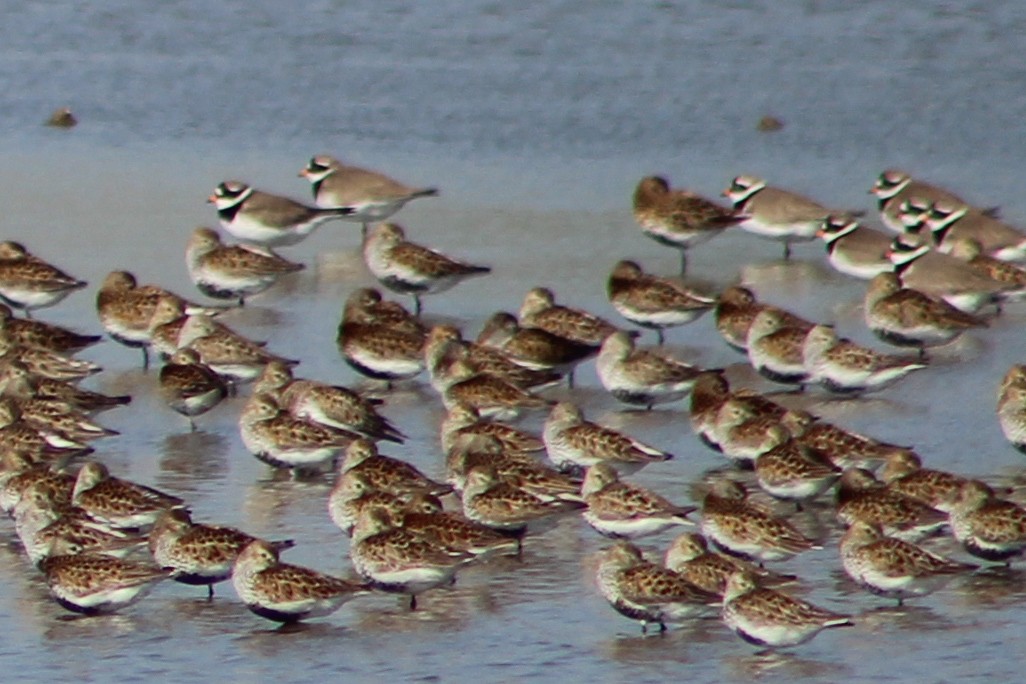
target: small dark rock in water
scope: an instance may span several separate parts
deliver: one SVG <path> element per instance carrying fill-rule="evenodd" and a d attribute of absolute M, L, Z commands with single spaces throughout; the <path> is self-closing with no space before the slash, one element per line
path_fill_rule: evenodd
<path fill-rule="evenodd" d="M 66 107 L 62 107 L 53 112 L 47 121 L 46 125 L 55 127 L 66 128 L 74 127 L 78 123 L 76 118 L 73 114 L 70 109 Z"/>
<path fill-rule="evenodd" d="M 757 125 L 757 130 L 763 132 L 771 132 L 781 130 L 784 126 L 784 122 L 773 116 L 768 115 L 761 117 Z"/>

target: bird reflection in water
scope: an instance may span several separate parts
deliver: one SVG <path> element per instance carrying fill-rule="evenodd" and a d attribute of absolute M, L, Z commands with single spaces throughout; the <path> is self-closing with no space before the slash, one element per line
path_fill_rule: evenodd
<path fill-rule="evenodd" d="M 222 435 L 199 430 L 165 436 L 161 445 L 160 470 L 157 480 L 159 486 L 186 493 L 196 491 L 196 484 L 201 482 L 208 486 L 212 482 L 223 480 L 226 476 L 228 467 L 227 457 L 230 442 Z"/>

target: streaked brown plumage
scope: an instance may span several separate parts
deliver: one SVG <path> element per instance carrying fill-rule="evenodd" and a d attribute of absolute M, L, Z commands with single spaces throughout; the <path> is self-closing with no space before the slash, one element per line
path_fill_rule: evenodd
<path fill-rule="evenodd" d="M 738 215 L 732 210 L 685 189 L 672 189 L 666 179 L 658 176 L 650 176 L 642 179 L 636 187 L 633 198 L 633 215 L 643 233 L 660 243 L 681 250 L 681 273 L 685 272 L 687 263 L 687 250 L 718 235 L 725 229 L 742 221 L 746 217 Z"/>
<path fill-rule="evenodd" d="M 747 501 L 747 492 L 741 483 L 729 480 L 720 480 L 715 483 L 703 501 L 700 528 L 704 536 L 725 552 L 740 558 L 759 562 L 783 560 L 817 547 L 815 543 L 786 521 Z"/>
<path fill-rule="evenodd" d="M 228 385 L 223 378 L 200 360 L 200 354 L 194 349 L 186 348 L 177 351 L 161 369 L 159 376 L 159 384 L 160 394 L 169 407 L 189 420 L 190 428 L 195 430 L 194 416 L 202 415 L 220 403 L 229 394 Z"/>
<path fill-rule="evenodd" d="M 610 302 L 620 315 L 636 325 L 656 330 L 659 344 L 664 342 L 664 329 L 682 325 L 692 322 L 714 307 L 717 300 L 697 294 L 673 279 L 646 274 L 635 261 L 623 260 L 615 265 L 607 282 L 607 294 Z"/>
<path fill-rule="evenodd" d="M 554 294 L 549 288 L 537 287 L 528 291 L 518 312 L 519 326 L 540 329 L 561 337 L 583 345 L 598 346 L 611 334 L 619 330 L 615 325 L 597 315 L 578 309 L 556 304 Z"/>

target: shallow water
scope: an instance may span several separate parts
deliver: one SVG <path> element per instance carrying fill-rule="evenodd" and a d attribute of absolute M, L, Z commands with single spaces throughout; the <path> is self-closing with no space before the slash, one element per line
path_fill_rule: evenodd
<path fill-rule="evenodd" d="M 9 3 L 0 34 L 0 77 L 6 85 L 0 182 L 5 190 L 1 232 L 95 285 L 116 267 L 191 294 L 181 254 L 190 229 L 215 219 L 204 199 L 218 181 L 235 176 L 275 192 L 306 198 L 309 189 L 295 174 L 311 154 L 324 151 L 442 190 L 442 198 L 410 204 L 398 217 L 416 240 L 494 267 L 494 274 L 425 301 L 428 321 L 455 322 L 472 334 L 496 308 L 515 310 L 530 286 L 551 285 L 561 301 L 615 317 L 604 296 L 605 277 L 618 258 L 632 257 L 654 272 L 673 273 L 678 256 L 639 235 L 629 214 L 629 196 L 638 177 L 655 171 L 712 196 L 738 173 L 756 173 L 840 207 L 872 209 L 866 191 L 882 168 L 900 164 L 1026 224 L 1021 188 L 1023 149 L 1022 9 L 1015 3 L 862 3 L 540 2 L 523 9 L 507 2 L 310 2 L 290 13 L 275 3 Z M 857 627 L 823 635 L 786 657 L 761 658 L 712 619 L 651 638 L 606 606 L 592 585 L 594 556 L 605 542 L 576 519 L 527 542 L 523 559 L 469 569 L 453 589 L 429 593 L 415 614 L 388 595 L 356 600 L 331 617 L 283 634 L 244 609 L 226 585 L 209 605 L 195 589 L 167 583 L 121 616 L 72 620 L 52 602 L 13 541 L 0 548 L 0 660 L 20 680 L 173 680 L 303 681 L 322 676 L 405 679 L 727 680 L 776 679 L 1008 680 L 1015 677 L 1026 595 L 1020 571 L 984 573 L 901 610 L 856 590 L 840 572 L 829 512 L 798 517 L 804 529 L 827 531 L 827 547 L 782 565 L 803 578 L 803 593 L 817 603 L 856 615 Z M 347 544 L 324 513 L 328 479 L 296 483 L 276 476 L 245 452 L 235 427 L 241 397 L 202 417 L 196 434 L 155 395 L 155 374 L 139 370 L 137 353 L 108 342 L 83 355 L 107 367 L 92 386 L 135 396 L 132 406 L 103 416 L 122 436 L 99 444 L 99 456 L 117 473 L 187 497 L 197 517 L 299 542 L 288 560 L 336 573 L 348 573 Z M 1022 457 L 1004 443 L 994 415 L 994 388 L 1009 364 L 1022 361 L 1024 305 L 1014 304 L 991 328 L 937 353 L 931 368 L 868 400 L 837 402 L 813 394 L 812 408 L 831 420 L 891 441 L 913 444 L 931 466 L 1020 482 Z M 354 287 L 372 284 L 359 258 L 356 226 L 337 223 L 287 253 L 310 268 L 225 319 L 229 324 L 302 361 L 303 376 L 359 385 L 333 344 L 342 301 Z M 741 278 L 767 300 L 837 325 L 844 335 L 869 342 L 858 308 L 862 285 L 830 272 L 819 245 L 799 246 L 793 263 L 779 262 L 779 248 L 739 233 L 698 248 L 689 276 L 712 291 Z M 674 451 L 678 459 L 644 470 L 633 479 L 683 503 L 720 460 L 692 436 L 680 405 L 648 414 L 622 411 L 602 390 L 590 365 L 583 368 L 571 396 L 593 417 Z M 404 447 L 384 449 L 438 475 L 442 466 L 435 432 L 443 410 L 425 383 L 414 383 L 393 393 L 385 411 L 411 438 Z M 704 318 L 667 336 L 673 350 L 706 367 L 740 363 Z M 91 288 L 39 316 L 97 332 Z M 82 121 L 70 132 L 39 126 L 53 108 L 67 104 Z M 778 115 L 787 125 L 774 135 L 754 130 L 762 114 Z M 653 550 L 669 541 L 667 534 L 643 544 Z"/>

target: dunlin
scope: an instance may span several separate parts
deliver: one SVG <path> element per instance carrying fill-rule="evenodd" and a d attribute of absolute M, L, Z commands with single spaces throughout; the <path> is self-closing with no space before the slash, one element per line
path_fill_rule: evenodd
<path fill-rule="evenodd" d="M 305 567 L 280 562 L 278 551 L 272 543 L 257 539 L 245 546 L 236 558 L 231 575 L 234 589 L 247 608 L 256 615 L 281 623 L 292 623 L 308 618 L 325 616 L 337 611 L 345 602 L 370 590 L 366 585 L 324 574 Z"/>
<path fill-rule="evenodd" d="M 525 296 L 518 314 L 519 326 L 539 329 L 583 345 L 598 346 L 610 335 L 618 331 L 617 327 L 605 319 L 586 311 L 557 304 L 554 293 L 549 288 L 537 287 L 530 290 Z"/>
<path fill-rule="evenodd" d="M 458 569 L 475 559 L 474 554 L 448 548 L 437 542 L 396 525 L 384 509 L 372 507 L 362 512 L 353 530 L 350 557 L 357 572 L 377 588 L 387 592 L 410 595 L 410 608 L 415 611 L 417 604 L 417 595 L 434 588 L 453 583 Z"/>
<path fill-rule="evenodd" d="M 650 349 L 637 349 L 632 338 L 627 332 L 618 331 L 605 338 L 596 361 L 597 373 L 602 384 L 617 400 L 630 405 L 640 405 L 649 410 L 656 404 L 677 401 L 687 395 L 701 370 L 688 364 Z"/>
<path fill-rule="evenodd" d="M 193 349 L 185 348 L 177 351 L 161 369 L 159 376 L 159 386 L 161 396 L 171 409 L 187 418 L 191 429 L 195 430 L 194 417 L 206 413 L 222 401 L 228 394 L 228 384 L 208 366 L 200 361 L 200 354 Z"/>
<path fill-rule="evenodd" d="M 179 509 L 165 511 L 158 516 L 148 538 L 149 549 L 158 566 L 172 571 L 171 579 L 187 585 L 208 586 L 208 598 L 213 598 L 214 592 L 213 585 L 227 579 L 231 576 L 234 563 L 242 550 L 257 538 L 231 527 L 195 523 L 187 511 Z M 273 549 L 279 552 L 295 545 L 292 540 L 269 542 Z"/>
<path fill-rule="evenodd" d="M 22 399 L 0 396 L 0 416 L 17 417 L 27 425 L 43 433 L 53 433 L 73 442 L 80 443 L 111 436 L 119 435 L 117 431 L 106 428 L 90 420 L 85 413 L 65 402 L 59 400 L 38 398 Z"/>
<path fill-rule="evenodd" d="M 514 538 L 501 534 L 484 525 L 473 521 L 457 513 L 444 511 L 439 500 L 428 494 L 418 494 L 411 498 L 402 517 L 402 527 L 417 535 L 424 537 L 431 543 L 441 546 L 452 551 L 470 553 L 480 560 L 498 555 L 515 555 L 519 553 L 519 542 Z"/>
<path fill-rule="evenodd" d="M 202 293 L 213 298 L 237 300 L 240 306 L 244 305 L 246 297 L 265 291 L 284 275 L 304 269 L 303 264 L 292 262 L 276 254 L 268 249 L 246 245 L 225 245 L 216 231 L 201 226 L 193 232 L 186 249 L 186 262 L 190 277 Z"/>
<path fill-rule="evenodd" d="M 680 575 L 660 565 L 646 561 L 637 547 L 627 541 L 620 541 L 601 552 L 596 578 L 599 591 L 615 610 L 626 617 L 641 622 L 643 632 L 647 631 L 648 624 L 658 624 L 661 632 L 666 631 L 666 623 L 675 623 L 711 614 L 719 600 L 716 594 L 697 587 Z"/>
<path fill-rule="evenodd" d="M 432 327 L 428 333 L 424 346 L 425 363 L 434 389 L 440 393 L 444 393 L 447 376 L 446 371 L 455 360 L 463 359 L 476 371 L 498 377 L 522 389 L 528 389 L 556 383 L 562 378 L 558 373 L 530 369 L 514 362 L 500 350 L 463 339 L 459 329 L 450 325 L 437 325 Z"/>
<path fill-rule="evenodd" d="M 338 329 L 337 343 L 344 360 L 356 371 L 368 377 L 389 382 L 411 378 L 423 371 L 425 366 L 423 350 L 425 337 L 422 331 L 396 325 L 390 318 L 383 319 L 370 308 L 375 302 L 359 290 L 347 300 L 343 317 Z"/>
<path fill-rule="evenodd" d="M 266 350 L 262 343 L 256 342 L 214 321 L 209 316 L 189 316 L 179 335 L 179 348 L 188 347 L 199 353 L 202 363 L 210 367 L 213 371 L 234 383 L 244 383 L 254 381 L 262 372 L 265 365 L 272 361 L 278 361 L 291 365 L 298 365 L 298 360 L 286 359 Z"/>
<path fill-rule="evenodd" d="M 543 436 L 549 459 L 560 469 L 586 468 L 599 463 L 609 463 L 622 474 L 630 474 L 650 463 L 666 461 L 672 458 L 672 454 L 645 444 L 620 432 L 586 420 L 578 407 L 568 402 L 561 402 L 553 408 L 545 424 Z"/>
<path fill-rule="evenodd" d="M 787 410 L 768 400 L 746 396 L 734 396 L 724 401 L 718 412 L 711 434 L 711 438 L 724 456 L 743 467 L 789 438 L 791 431 L 812 420 L 811 414 Z"/>
<path fill-rule="evenodd" d="M 0 362 L 0 393 L 21 399 L 36 398 L 60 400 L 84 412 L 91 413 L 110 409 L 130 403 L 132 398 L 127 395 L 107 395 L 82 388 L 66 382 L 39 378 L 30 374 L 23 364 L 12 362 Z"/>
<path fill-rule="evenodd" d="M 373 489 L 394 493 L 408 493 L 423 492 L 438 496 L 451 492 L 451 487 L 428 477 L 414 466 L 406 461 L 380 454 L 373 442 L 365 438 L 353 440 L 346 448 L 339 469 L 340 474 L 351 472 L 358 473 L 365 478 Z"/>
<path fill-rule="evenodd" d="M 730 576 L 739 571 L 751 572 L 763 583 L 781 584 L 794 581 L 796 577 L 770 571 L 737 558 L 711 551 L 705 538 L 700 533 L 684 532 L 677 536 L 669 546 L 664 556 L 665 566 L 700 588 L 711 593 L 722 596 Z"/>
<path fill-rule="evenodd" d="M 697 509 L 693 507 L 676 505 L 652 491 L 639 486 L 621 482 L 616 471 L 607 464 L 599 463 L 587 469 L 581 492 L 587 507 L 582 514 L 586 522 L 602 535 L 613 538 L 634 539 L 659 533 L 677 525 L 695 525 L 686 516 Z"/>
<path fill-rule="evenodd" d="M 732 286 L 727 288 L 720 294 L 715 309 L 716 328 L 729 346 L 743 353 L 747 350 L 749 329 L 756 316 L 765 309 L 770 309 L 783 318 L 783 322 L 787 327 L 811 328 L 813 324 L 790 312 L 758 302 L 755 295 L 750 289 L 740 286 Z"/>
<path fill-rule="evenodd" d="M 40 483 L 27 489 L 13 509 L 16 532 L 31 562 L 36 565 L 49 556 L 88 553 L 122 558 L 144 545 L 144 539 L 107 526 L 93 518 L 84 510 L 54 496 L 48 484 Z"/>
<path fill-rule="evenodd" d="M 276 468 L 307 469 L 317 469 L 333 460 L 357 437 L 354 433 L 322 425 L 306 419 L 297 418 L 282 409 L 269 394 L 255 394 L 248 400 L 239 420 L 241 438 L 247 449 L 258 459 Z"/>
<path fill-rule="evenodd" d="M 636 187 L 633 198 L 633 215 L 643 233 L 661 244 L 681 250 L 681 274 L 687 270 L 687 250 L 718 235 L 725 229 L 740 222 L 746 218 L 702 196 L 685 189 L 672 189 L 666 179 L 658 176 L 650 176 L 642 179 Z"/>
<path fill-rule="evenodd" d="M 997 415 L 1002 432 L 1007 440 L 1020 452 L 1026 453 L 1026 385 L 1010 384 L 1000 394 L 997 405 Z"/>
<path fill-rule="evenodd" d="M 538 452 L 544 449 L 544 442 L 539 437 L 504 423 L 483 419 L 477 410 L 464 404 L 457 403 L 450 408 L 440 428 L 440 436 L 443 449 L 448 452 L 453 449 L 458 439 L 476 436 L 492 436 L 499 442 L 501 449 L 516 452 Z"/>
<path fill-rule="evenodd" d="M 1013 386 L 1022 386 L 1026 387 L 1026 364 L 1013 364 L 1003 377 L 998 390 L 998 399 L 1005 393 L 1006 390 Z"/>
<path fill-rule="evenodd" d="M 467 472 L 472 468 L 479 465 L 489 466 L 495 471 L 497 476 L 503 479 L 512 479 L 504 477 L 520 466 L 531 467 L 539 464 L 539 460 L 529 453 L 508 450 L 496 437 L 486 434 L 469 434 L 460 436 L 454 440 L 446 455 L 446 473 L 445 480 L 458 491 L 462 491 L 465 485 Z M 579 491 L 579 485 L 573 491 Z"/>
<path fill-rule="evenodd" d="M 492 315 L 485 324 L 477 338 L 476 342 L 502 350 L 514 361 L 529 368 L 544 370 L 571 371 L 574 366 L 598 352 L 598 346 L 576 342 L 547 331 L 531 327 L 522 327 L 514 316 L 505 312 L 499 312 Z"/>
<path fill-rule="evenodd" d="M 887 256 L 893 236 L 862 225 L 854 217 L 844 214 L 836 214 L 827 217 L 817 232 L 817 236 L 823 239 L 826 245 L 828 261 L 834 269 L 846 275 L 868 280 L 879 274 L 893 271 L 893 266 Z"/>
<path fill-rule="evenodd" d="M 109 556 L 80 554 L 51 556 L 42 561 L 40 566 L 52 596 L 58 604 L 70 611 L 87 615 L 112 613 L 143 598 L 160 582 L 168 577 L 168 571 L 148 564 L 117 559 Z"/>
<path fill-rule="evenodd" d="M 754 292 L 748 288 L 740 286 L 730 286 L 721 292 L 714 309 L 715 323 L 717 329 L 728 345 L 737 350 L 743 352 L 747 349 L 747 337 L 751 323 L 764 306 L 758 302 Z"/>
<path fill-rule="evenodd" d="M 743 230 L 784 243 L 784 260 L 790 259 L 791 243 L 809 241 L 815 238 L 816 231 L 826 217 L 833 212 L 826 207 L 806 197 L 790 191 L 769 186 L 764 179 L 749 175 L 737 176 L 722 194 L 730 199 L 734 206 L 735 212 L 746 217 L 739 225 Z"/>
<path fill-rule="evenodd" d="M 438 196 L 438 189 L 431 187 L 416 187 L 408 186 L 379 172 L 345 164 L 328 155 L 318 155 L 311 158 L 307 166 L 298 174 L 311 182 L 315 204 L 321 207 L 349 207 L 352 211 L 345 220 L 363 223 L 365 234 L 369 223 L 386 220 L 414 198 Z"/>
<path fill-rule="evenodd" d="M 148 347 L 151 342 L 153 328 L 152 319 L 161 297 L 168 297 L 180 307 L 182 316 L 188 310 L 194 313 L 213 313 L 212 309 L 187 302 L 169 291 L 156 285 L 139 285 L 134 275 L 126 271 L 113 271 L 106 276 L 96 297 L 97 314 L 103 328 L 114 340 L 128 347 L 142 349 L 145 368 L 148 364 Z"/>
<path fill-rule="evenodd" d="M 950 524 L 954 537 L 969 553 L 982 559 L 1010 564 L 1012 560 L 1026 552 L 1026 509 L 1012 502 L 998 498 L 990 487 L 975 479 L 964 484 L 953 498 L 950 515 Z"/>
<path fill-rule="evenodd" d="M 102 336 L 82 334 L 55 324 L 36 320 L 15 318 L 9 306 L 0 303 L 0 329 L 6 332 L 14 342 L 21 345 L 41 347 L 59 353 L 73 353 L 95 344 L 101 340 Z"/>
<path fill-rule="evenodd" d="M 833 627 L 850 626 L 854 624 L 849 616 L 826 610 L 767 587 L 760 587 L 755 577 L 748 573 L 738 572 L 729 578 L 723 597 L 722 619 L 727 626 L 745 641 L 758 646 L 765 646 L 771 649 L 792 647 L 807 642 L 824 629 Z"/>
<path fill-rule="evenodd" d="M 75 477 L 52 467 L 50 463 L 35 460 L 24 452 L 14 451 L 7 451 L 0 456 L 0 511 L 11 514 L 25 492 L 35 487 L 45 490 L 53 503 L 70 503 L 75 481 Z"/>
<path fill-rule="evenodd" d="M 578 503 L 582 501 L 580 494 L 581 482 L 542 463 L 522 452 L 507 452 L 497 439 L 488 435 L 461 436 L 446 456 L 446 481 L 459 491 L 465 489 L 468 472 L 478 466 L 486 466 L 493 471 L 497 479 L 508 483 L 544 501 L 556 499 Z"/>
<path fill-rule="evenodd" d="M 747 388 L 743 388 L 714 400 L 702 422 L 703 441 L 714 449 L 735 460 L 750 460 L 769 447 L 766 432 L 770 426 L 779 424 L 787 418 L 789 431 L 796 429 L 798 423 L 810 418 L 807 413 L 791 411 L 763 395 Z"/>
<path fill-rule="evenodd" d="M 407 509 L 411 492 L 382 491 L 373 487 L 369 478 L 358 472 L 340 472 L 328 497 L 327 505 L 329 516 L 334 524 L 346 534 L 350 534 L 363 510 L 372 507 L 383 508 L 396 519 L 400 519 Z"/>
<path fill-rule="evenodd" d="M 400 303 L 396 301 L 384 299 L 379 291 L 373 288 L 357 288 L 347 298 L 344 305 L 342 318 L 343 322 L 381 325 L 397 332 L 401 332 L 424 339 L 428 331 L 426 326 Z"/>
<path fill-rule="evenodd" d="M 911 450 L 907 447 L 888 443 L 856 433 L 826 421 L 817 420 L 804 426 L 793 424 L 789 426 L 792 436 L 801 444 L 819 453 L 841 468 L 853 466 L 874 468 L 894 453 Z"/>
<path fill-rule="evenodd" d="M 177 350 L 185 346 L 181 336 L 186 325 L 192 318 L 201 316 L 206 317 L 201 314 L 187 314 L 185 303 L 173 295 L 160 295 L 149 318 L 149 331 L 147 344 L 162 358 L 170 357 Z M 220 328 L 223 324 L 212 322 L 211 328 Z M 224 327 L 225 332 L 232 334 L 230 328 Z M 197 326 L 193 322 L 193 332 L 197 332 Z"/>
<path fill-rule="evenodd" d="M 790 325 L 783 311 L 773 308 L 766 308 L 759 312 L 752 321 L 748 333 L 746 345 L 749 362 L 758 373 L 775 382 L 802 385 L 809 380 L 809 373 L 804 361 L 803 348 L 809 328 Z"/>
<path fill-rule="evenodd" d="M 389 383 L 412 378 L 424 370 L 424 364 L 422 350 L 424 337 L 394 330 L 382 325 L 343 322 L 338 329 L 337 343 L 343 358 L 349 366 L 363 375 Z"/>
<path fill-rule="evenodd" d="M 24 421 L 10 403 L 0 403 L 0 450 L 10 450 L 25 454 L 36 460 L 41 460 L 53 463 L 63 462 L 73 457 L 90 453 L 94 450 L 79 441 L 71 439 L 55 431 L 47 430 L 40 430 Z"/>
<path fill-rule="evenodd" d="M 805 551 L 819 547 L 785 520 L 772 515 L 761 507 L 747 501 L 747 492 L 741 483 L 729 480 L 720 480 L 715 483 L 703 501 L 700 526 L 702 534 L 724 552 L 743 559 L 758 562 L 785 560 Z"/>
<path fill-rule="evenodd" d="M 422 295 L 444 292 L 469 277 L 490 273 L 491 267 L 479 266 L 460 261 L 406 239 L 404 229 L 396 224 L 382 223 L 369 230 L 364 240 L 363 251 L 364 260 L 368 268 L 381 284 L 394 292 L 413 295 L 415 303 L 415 315 L 420 316 Z"/>
<path fill-rule="evenodd" d="M 703 296 L 685 287 L 677 281 L 644 273 L 640 265 L 633 261 L 622 260 L 615 265 L 607 283 L 607 294 L 610 302 L 620 315 L 636 325 L 656 331 L 659 345 L 664 344 L 664 332 L 666 328 L 681 326 L 694 321 L 716 305 L 716 299 Z"/>
<path fill-rule="evenodd" d="M 955 495 L 967 479 L 948 472 L 923 467 L 921 459 L 911 450 L 905 449 L 895 451 L 889 455 L 880 473 L 881 479 L 889 489 L 917 500 L 929 506 L 949 514 Z"/>
<path fill-rule="evenodd" d="M 771 429 L 771 437 L 777 444 L 757 457 L 753 463 L 758 484 L 765 492 L 778 499 L 794 501 L 800 510 L 803 503 L 820 495 L 832 487 L 840 477 L 841 470 L 821 454 L 806 447 L 792 438 L 790 432 L 780 424 Z"/>
<path fill-rule="evenodd" d="M 802 349 L 802 353 L 809 381 L 818 382 L 832 392 L 857 394 L 880 390 L 893 384 L 913 371 L 925 368 L 926 364 L 913 357 L 881 353 L 838 336 L 835 329 L 818 324 L 807 333 Z"/>
<path fill-rule="evenodd" d="M 507 480 L 500 480 L 494 468 L 486 465 L 476 465 L 466 473 L 466 480 L 462 495 L 463 514 L 468 518 L 500 532 L 522 538 L 528 529 L 551 521 L 554 516 L 576 511 L 584 506 L 580 502 L 552 496 L 539 496 Z"/>
<path fill-rule="evenodd" d="M 812 415 L 786 409 L 775 401 L 748 388 L 743 388 L 730 394 L 717 403 L 715 414 L 710 414 L 706 432 L 711 443 L 721 450 L 724 442 L 736 442 L 745 435 L 732 434 L 737 428 L 756 419 L 759 425 L 748 426 L 745 431 L 752 431 L 754 437 L 761 440 L 758 436 L 769 426 L 778 424 L 787 418 L 789 430 L 795 430 L 799 421 L 810 419 Z"/>
<path fill-rule="evenodd" d="M 280 406 L 297 417 L 305 418 L 324 425 L 359 433 L 373 439 L 403 443 L 405 435 L 377 410 L 380 400 L 372 400 L 349 388 L 306 379 L 296 379 L 288 365 L 279 361 L 273 361 L 267 364 L 254 386 L 253 392 L 270 392 Z"/>
<path fill-rule="evenodd" d="M 354 211 L 346 206 L 332 209 L 310 207 L 289 198 L 257 190 L 240 181 L 225 181 L 218 185 L 208 199 L 216 208 L 221 227 L 239 239 L 272 247 L 293 245 L 304 239 L 325 222 L 351 215 Z"/>
<path fill-rule="evenodd" d="M 102 371 L 101 366 L 85 360 L 77 359 L 42 347 L 21 345 L 15 342 L 10 335 L 0 332 L 0 360 L 17 362 L 25 366 L 29 372 L 38 377 L 47 379 L 76 382 Z"/>
<path fill-rule="evenodd" d="M 730 398 L 730 386 L 722 371 L 717 369 L 704 371 L 695 377 L 691 392 L 689 412 L 692 431 L 708 446 L 716 450 L 720 450 L 720 446 L 714 439 L 714 433 L 718 413 L 723 404 Z"/>
<path fill-rule="evenodd" d="M 941 588 L 956 576 L 975 570 L 977 566 L 941 558 L 912 543 L 885 536 L 878 526 L 855 520 L 840 540 L 840 553 L 843 567 L 848 576 L 865 589 L 875 594 L 897 599 L 899 607 L 905 598 L 924 596 Z"/>
<path fill-rule="evenodd" d="M 30 317 L 33 310 L 55 305 L 73 292 L 86 286 L 86 282 L 74 278 L 56 267 L 33 255 L 20 243 L 12 241 L 0 242 L 0 298 L 9 306 L 26 311 L 26 316 Z"/>
<path fill-rule="evenodd" d="M 1013 298 L 1022 299 L 1021 289 L 1026 287 L 1026 270 L 1023 266 L 1007 262 L 986 254 L 978 240 L 970 238 L 962 238 L 951 242 L 949 253 L 953 256 L 965 261 L 980 274 L 1008 284 L 1019 291 Z"/>
<path fill-rule="evenodd" d="M 933 297 L 917 290 L 902 287 L 900 280 L 892 273 L 885 273 L 872 278 L 864 298 L 864 318 L 867 326 L 881 339 L 892 344 L 918 348 L 921 357 L 925 356 L 925 348 L 947 344 L 968 330 L 987 327 L 986 320 L 961 310 L 938 297 Z"/>
<path fill-rule="evenodd" d="M 848 468 L 842 474 L 838 488 L 836 516 L 844 525 L 849 526 L 857 520 L 880 526 L 885 535 L 896 537 L 905 541 L 914 542 L 940 531 L 948 522 L 948 516 L 940 511 L 888 488 L 868 471 L 860 468 Z"/>
<path fill-rule="evenodd" d="M 107 275 L 100 287 L 96 300 L 97 313 L 101 324 L 105 331 L 116 341 L 127 346 L 143 349 L 144 365 L 148 364 L 147 346 L 150 340 L 150 320 L 159 295 L 140 289 L 134 276 L 126 271 L 114 271 Z"/>
<path fill-rule="evenodd" d="M 479 372 L 466 360 L 457 358 L 445 369 L 439 381 L 443 387 L 442 400 L 447 410 L 458 404 L 470 406 L 476 409 L 485 418 L 512 419 L 525 410 L 545 409 L 551 406 L 553 402 L 523 389 L 501 377 L 494 376 L 486 372 Z"/>
<path fill-rule="evenodd" d="M 182 499 L 141 484 L 111 476 L 106 466 L 98 462 L 90 462 L 83 465 L 77 475 L 71 502 L 85 510 L 95 518 L 117 528 L 142 528 L 151 526 L 159 515 L 166 510 L 185 507 Z"/>

